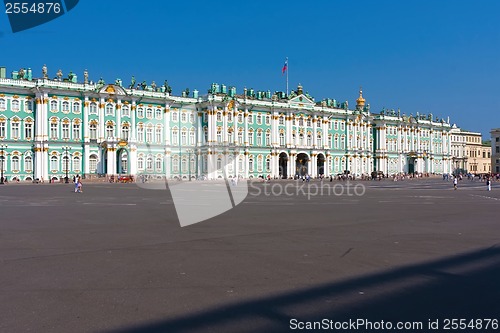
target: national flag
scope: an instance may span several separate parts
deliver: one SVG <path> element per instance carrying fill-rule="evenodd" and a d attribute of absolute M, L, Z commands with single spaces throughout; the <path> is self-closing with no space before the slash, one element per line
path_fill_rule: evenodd
<path fill-rule="evenodd" d="M 282 69 L 282 73 L 283 75 L 286 71 L 288 66 L 288 58 L 286 58 L 284 65 Z"/>

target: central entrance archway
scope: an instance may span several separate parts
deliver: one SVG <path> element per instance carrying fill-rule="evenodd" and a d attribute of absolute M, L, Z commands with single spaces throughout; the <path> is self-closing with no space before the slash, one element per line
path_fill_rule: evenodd
<path fill-rule="evenodd" d="M 129 171 L 129 158 L 127 150 L 122 148 L 117 151 L 117 160 L 116 158 L 117 164 L 117 173 L 120 174 L 127 174 Z"/>
<path fill-rule="evenodd" d="M 288 168 L 288 155 L 285 153 L 283 152 L 279 154 L 279 174 L 282 179 L 287 179 L 288 177 L 287 170 L 288 172 L 287 166 Z"/>
<path fill-rule="evenodd" d="M 299 153 L 297 156 L 296 161 L 296 176 L 300 176 L 300 177 L 304 176 L 309 173 L 308 172 L 308 167 L 309 157 L 307 154 L 303 153 Z"/>
<path fill-rule="evenodd" d="M 325 173 L 325 161 L 326 159 L 324 154 L 321 153 L 317 155 L 317 172 L 318 176 L 324 175 Z"/>

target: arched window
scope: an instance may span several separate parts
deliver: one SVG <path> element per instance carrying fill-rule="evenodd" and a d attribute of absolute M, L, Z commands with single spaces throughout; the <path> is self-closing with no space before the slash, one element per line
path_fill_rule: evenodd
<path fill-rule="evenodd" d="M 249 161 L 249 170 L 252 171 L 253 171 L 254 167 L 253 158 L 250 158 Z"/>
<path fill-rule="evenodd" d="M 122 124 L 121 135 L 121 139 L 127 141 L 129 138 L 129 133 L 130 129 L 128 125 L 129 124 L 124 124 L 123 126 Z"/>
<path fill-rule="evenodd" d="M 223 121 L 222 120 L 222 114 L 221 112 L 217 112 L 216 116 L 216 120 L 219 122 Z"/>
<path fill-rule="evenodd" d="M 57 103 L 58 105 L 57 101 L 53 100 L 50 103 L 50 108 L 52 112 L 57 112 Z"/>
<path fill-rule="evenodd" d="M 307 136 L 307 146 L 311 146 L 312 144 L 312 137 L 309 133 Z"/>
<path fill-rule="evenodd" d="M 140 106 L 137 110 L 137 117 L 140 118 L 144 118 L 144 109 L 141 107 Z"/>
<path fill-rule="evenodd" d="M 96 173 L 97 169 L 97 156 L 94 154 L 89 157 L 89 172 L 92 173 Z"/>
<path fill-rule="evenodd" d="M 138 159 L 137 164 L 138 170 L 144 170 L 144 157 L 140 156 Z"/>
<path fill-rule="evenodd" d="M 265 144 L 266 146 L 270 146 L 271 144 L 271 135 L 269 131 L 267 131 L 265 135 Z"/>
<path fill-rule="evenodd" d="M 182 112 L 181 115 L 181 122 L 186 122 L 187 120 L 187 116 L 185 112 Z"/>
<path fill-rule="evenodd" d="M 279 136 L 279 138 L 280 146 L 284 146 L 285 144 L 285 137 L 284 133 L 280 133 Z"/>
<path fill-rule="evenodd" d="M 155 166 L 156 172 L 157 172 L 161 173 L 163 168 L 162 158 L 158 157 L 156 159 Z"/>
<path fill-rule="evenodd" d="M 105 113 L 107 115 L 113 115 L 114 113 L 114 109 L 113 104 L 109 103 L 106 104 Z"/>
<path fill-rule="evenodd" d="M 222 159 L 223 158 L 219 157 L 217 159 L 217 170 L 221 170 L 222 168 Z"/>
<path fill-rule="evenodd" d="M 122 114 L 122 117 L 130 117 L 130 110 L 129 106 L 125 105 L 124 105 L 121 110 Z"/>
<path fill-rule="evenodd" d="M 148 171 L 153 171 L 153 158 L 150 156 L 148 156 L 146 163 L 146 167 Z"/>
<path fill-rule="evenodd" d="M 156 119 L 160 119 L 158 120 L 162 119 L 162 110 L 159 108 L 158 107 L 155 111 L 155 115 Z"/>
<path fill-rule="evenodd" d="M 266 171 L 268 171 L 268 173 L 271 169 L 271 164 L 270 164 L 271 162 L 269 157 L 267 158 L 266 159 Z"/>
<path fill-rule="evenodd" d="M 18 156 L 13 156 L 12 159 L 12 163 L 11 167 L 12 171 L 17 172 L 19 172 L 20 168 L 20 160 Z"/>
<path fill-rule="evenodd" d="M 239 145 L 243 145 L 243 133 L 244 132 L 240 131 L 238 133 L 238 143 Z"/>
<path fill-rule="evenodd" d="M 74 102 L 76 103 L 73 103 L 73 113 L 80 113 L 80 104 L 78 102 Z"/>
<path fill-rule="evenodd" d="M 106 137 L 109 138 L 113 138 L 114 136 L 114 126 L 112 124 L 108 124 L 106 127 Z"/>
<path fill-rule="evenodd" d="M 93 103 L 90 104 L 89 111 L 90 114 L 97 114 L 97 104 L 93 102 Z"/>
<path fill-rule="evenodd" d="M 52 171 L 58 171 L 59 167 L 58 166 L 58 160 L 57 156 L 52 156 L 50 160 L 50 167 Z"/>
<path fill-rule="evenodd" d="M 62 111 L 66 113 L 69 112 L 69 102 L 65 101 L 62 104 Z"/>
<path fill-rule="evenodd" d="M 80 170 L 80 165 L 81 165 L 80 161 L 80 157 L 76 156 L 73 159 L 73 169 L 75 172 L 79 172 Z"/>
<path fill-rule="evenodd" d="M 24 168 L 26 172 L 28 172 L 32 171 L 33 167 L 33 161 L 31 156 L 30 155 L 26 155 L 24 161 Z"/>
<path fill-rule="evenodd" d="M 146 116 L 148 119 L 152 119 L 153 117 L 153 112 L 152 108 L 147 108 L 146 112 Z"/>
<path fill-rule="evenodd" d="M 6 100 L 2 98 L 1 100 L 0 98 L 0 108 L 1 110 L 5 110 L 6 108 Z"/>
<path fill-rule="evenodd" d="M 321 134 L 318 134 L 317 139 L 317 143 L 318 147 L 322 147 L 323 143 L 322 145 L 322 138 Z"/>
<path fill-rule="evenodd" d="M 178 173 L 179 171 L 179 159 L 176 157 L 175 156 L 172 160 L 172 170 L 174 173 Z"/>
<path fill-rule="evenodd" d="M 93 123 L 91 123 L 89 127 L 89 131 L 90 139 L 94 139 L 93 140 L 97 139 L 97 124 Z"/>
<path fill-rule="evenodd" d="M 20 107 L 20 104 L 18 100 L 13 100 L 12 103 L 12 107 L 11 107 L 13 111 L 19 111 Z"/>

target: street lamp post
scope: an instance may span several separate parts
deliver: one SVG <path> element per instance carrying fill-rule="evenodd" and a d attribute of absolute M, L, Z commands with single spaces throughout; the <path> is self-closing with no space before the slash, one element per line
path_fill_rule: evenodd
<path fill-rule="evenodd" d="M 71 150 L 71 147 L 66 145 L 66 146 L 61 147 L 64 149 L 65 153 L 66 160 L 65 164 L 65 183 L 69 183 L 69 178 L 68 174 L 69 170 L 69 160 L 68 151 Z"/>
<path fill-rule="evenodd" d="M 5 144 L 1 144 L 0 147 L 0 184 L 4 184 L 4 168 L 5 156 L 4 151 L 7 147 L 7 145 Z"/>

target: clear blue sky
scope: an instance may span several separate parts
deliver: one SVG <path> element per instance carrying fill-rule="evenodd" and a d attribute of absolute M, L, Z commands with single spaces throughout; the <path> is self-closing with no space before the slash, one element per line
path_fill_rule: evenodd
<path fill-rule="evenodd" d="M 246 87 L 258 90 L 285 90 L 285 77 L 280 73 L 285 57 L 289 57 L 289 79 L 291 89 L 299 83 L 317 100 L 327 97 L 354 104 L 361 85 L 372 112 L 379 112 L 383 107 L 399 109 L 406 114 L 430 113 L 443 118 L 450 116 L 451 122 L 465 129 L 481 132 L 487 139 L 491 128 L 500 127 L 499 75 L 500 71 L 500 1 L 492 0 L 472 1 L 451 0 L 441 1 L 414 0 L 396 1 L 372 0 L 346 1 L 327 0 L 307 1 L 177 1 L 82 0 L 74 9 L 58 19 L 32 29 L 13 34 L 4 13 L 0 13 L 0 66 L 6 66 L 8 71 L 31 67 L 36 77 L 40 77 L 43 64 L 47 64 L 51 78 L 60 67 L 65 75 L 71 70 L 82 78 L 84 69 L 88 69 L 92 80 L 97 81 L 101 76 L 109 83 L 120 77 L 127 86 L 133 74 L 139 83 L 143 80 L 161 83 L 167 78 L 176 95 L 188 87 L 205 93 L 212 82 L 235 85 L 239 94 Z"/>

